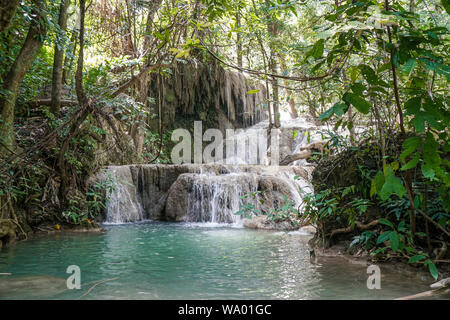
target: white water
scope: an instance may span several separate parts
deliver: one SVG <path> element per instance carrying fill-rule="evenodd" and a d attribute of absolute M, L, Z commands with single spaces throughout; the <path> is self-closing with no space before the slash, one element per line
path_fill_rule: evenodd
<path fill-rule="evenodd" d="M 144 220 L 144 216 L 142 207 L 140 201 L 137 201 L 138 197 L 137 191 L 134 185 L 130 182 L 132 179 L 129 170 L 125 170 L 121 167 L 113 167 L 109 169 L 111 176 L 115 178 L 114 189 L 108 197 L 108 200 L 106 204 L 106 223 L 111 224 L 121 224 L 123 223 L 140 221 Z"/>
<path fill-rule="evenodd" d="M 212 170 L 206 165 L 192 165 L 193 171 L 179 174 L 178 179 L 182 177 L 189 182 L 184 195 L 181 199 L 187 201 L 185 216 L 182 221 L 193 223 L 209 223 L 213 225 L 232 224 L 237 226 L 241 225 L 241 216 L 235 215 L 248 200 L 241 197 L 253 192 L 264 189 L 261 185 L 270 187 L 268 191 L 269 195 L 264 197 L 264 205 L 259 202 L 262 197 L 257 196 L 254 200 L 255 209 L 267 209 L 271 206 L 278 206 L 283 204 L 283 195 L 288 197 L 298 207 L 302 202 L 302 194 L 314 192 L 310 183 L 312 168 L 305 160 L 300 160 L 290 165 L 303 167 L 308 173 L 308 177 L 299 177 L 291 170 L 286 167 L 282 167 L 262 165 L 254 166 L 249 156 L 242 156 L 243 150 L 235 150 L 233 157 L 232 165 L 223 165 L 227 172 L 219 172 Z M 116 189 L 111 195 L 106 209 L 107 213 L 106 218 L 106 223 L 125 223 L 153 219 L 143 207 L 141 194 L 134 185 L 130 170 L 127 166 L 108 168 L 110 175 L 116 178 Z M 287 119 L 281 118 L 282 127 L 280 143 L 280 160 L 286 155 L 294 152 L 314 141 L 320 140 L 320 134 L 315 133 L 319 129 L 315 125 L 302 119 Z M 268 126 L 268 121 L 264 121 L 240 131 L 232 138 L 244 141 L 255 134 L 255 130 L 265 131 Z M 161 181 L 146 180 L 142 188 L 150 190 L 158 189 Z M 267 154 L 257 156 L 258 163 L 264 162 L 260 159 L 265 156 L 264 163 L 269 163 Z M 247 142 L 247 149 L 251 143 Z"/>

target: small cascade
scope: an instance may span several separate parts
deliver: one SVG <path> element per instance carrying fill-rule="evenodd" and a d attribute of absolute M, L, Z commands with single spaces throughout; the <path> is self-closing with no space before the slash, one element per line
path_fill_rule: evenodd
<path fill-rule="evenodd" d="M 195 222 L 204 222 L 240 224 L 242 216 L 235 215 L 245 205 L 251 203 L 255 210 L 266 212 L 285 203 L 284 195 L 298 207 L 302 202 L 302 197 L 299 190 L 305 193 L 312 193 L 312 187 L 306 178 L 296 177 L 295 171 L 283 170 L 278 170 L 272 167 L 255 166 L 251 168 L 247 166 L 226 166 L 234 172 L 218 175 L 213 172 L 198 174 L 194 173 L 182 174 L 173 185 L 169 191 L 166 206 L 167 213 L 173 214 L 178 221 Z M 255 196 L 248 196 L 251 192 Z"/>
<path fill-rule="evenodd" d="M 107 196 L 108 200 L 106 204 L 106 223 L 117 224 L 140 221 L 144 219 L 142 206 L 138 198 L 136 187 L 134 186 L 130 171 L 126 166 L 119 166 L 117 167 L 110 167 L 108 172 L 110 177 L 114 180 L 114 187 Z"/>
<path fill-rule="evenodd" d="M 187 221 L 192 222 L 234 223 L 238 223 L 240 217 L 234 214 L 240 210 L 244 203 L 241 197 L 249 193 L 257 191 L 257 180 L 255 174 L 240 174 L 233 173 L 226 175 L 201 174 L 193 176 L 194 180 L 191 193 L 188 198 L 187 215 Z"/>

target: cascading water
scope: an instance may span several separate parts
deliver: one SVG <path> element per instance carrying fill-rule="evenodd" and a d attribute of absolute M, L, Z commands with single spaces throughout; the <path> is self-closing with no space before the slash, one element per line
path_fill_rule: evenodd
<path fill-rule="evenodd" d="M 244 174 L 242 175 L 233 173 L 226 175 L 218 176 L 210 174 L 200 174 L 192 176 L 195 178 L 192 188 L 191 197 L 188 197 L 187 215 L 187 221 L 192 222 L 232 223 L 237 223 L 239 218 L 235 213 L 240 210 L 242 203 L 241 197 L 249 192 L 256 191 L 256 184 L 252 175 Z"/>
<path fill-rule="evenodd" d="M 114 224 L 139 221 L 144 219 L 142 206 L 139 200 L 138 202 L 138 195 L 135 186 L 129 182 L 133 179 L 131 179 L 130 171 L 125 167 L 120 166 L 118 167 L 110 167 L 109 175 L 114 178 L 114 187 L 109 193 L 106 205 L 106 223 L 110 223 Z"/>
<path fill-rule="evenodd" d="M 292 166 L 283 167 L 263 165 L 267 163 L 267 154 L 258 152 L 258 156 L 243 156 L 242 150 L 234 149 L 232 156 L 221 163 L 198 165 L 135 165 L 110 167 L 105 170 L 115 181 L 115 190 L 111 193 L 107 206 L 106 222 L 111 223 L 133 222 L 147 219 L 193 222 L 232 223 L 239 224 L 242 218 L 236 214 L 248 200 L 244 196 L 252 192 L 260 194 L 254 204 L 256 208 L 267 212 L 270 208 L 281 205 L 286 196 L 298 206 L 302 203 L 303 194 L 313 192 L 310 182 L 312 167 L 301 160 Z M 311 135 L 318 128 L 302 119 L 283 121 L 280 133 L 280 160 L 285 156 L 299 150 L 302 146 L 306 146 L 311 140 L 306 138 L 306 132 Z M 255 132 L 264 132 L 268 126 L 268 121 L 263 121 L 251 127 L 236 132 L 235 136 L 226 137 L 240 142 L 247 141 L 245 145 L 248 149 L 254 140 Z"/>

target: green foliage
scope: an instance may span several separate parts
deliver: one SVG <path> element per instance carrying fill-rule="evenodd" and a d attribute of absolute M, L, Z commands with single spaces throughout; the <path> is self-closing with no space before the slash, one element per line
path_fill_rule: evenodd
<path fill-rule="evenodd" d="M 247 217 L 245 218 L 250 219 L 255 216 L 265 215 L 269 219 L 276 222 L 287 221 L 294 225 L 299 225 L 300 222 L 298 208 L 295 207 L 295 202 L 291 200 L 287 197 L 283 195 L 282 198 L 283 200 L 277 207 L 269 208 L 267 212 L 261 209 L 261 205 L 264 205 L 264 200 L 262 196 L 265 191 L 254 191 L 241 196 L 241 205 L 240 210 L 233 214 Z"/>

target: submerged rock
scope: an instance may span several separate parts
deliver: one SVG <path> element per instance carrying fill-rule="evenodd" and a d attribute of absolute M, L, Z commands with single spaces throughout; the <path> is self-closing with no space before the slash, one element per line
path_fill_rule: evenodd
<path fill-rule="evenodd" d="M 67 289 L 66 283 L 66 279 L 50 276 L 22 276 L 18 277 L 6 276 L 0 276 L 0 299 L 13 299 L 18 296 L 22 299 L 36 299 L 49 298 L 63 292 Z"/>

